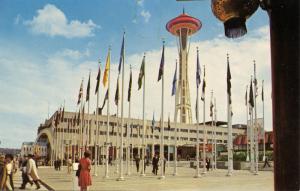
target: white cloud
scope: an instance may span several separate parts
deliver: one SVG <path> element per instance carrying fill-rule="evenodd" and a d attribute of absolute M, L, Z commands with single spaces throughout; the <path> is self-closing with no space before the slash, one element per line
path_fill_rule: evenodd
<path fill-rule="evenodd" d="M 85 94 L 89 70 L 91 69 L 91 103 L 90 112 L 94 112 L 96 105 L 96 97 L 94 91 L 98 65 L 96 60 L 87 60 L 86 53 L 81 51 L 67 49 L 61 52 L 65 55 L 50 55 L 41 65 L 41 60 L 30 57 L 28 51 L 19 51 L 9 52 L 7 47 L 0 46 L 0 61 L 1 65 L 0 76 L 0 86 L 5 90 L 0 95 L 0 99 L 6 101 L 0 103 L 0 114 L 11 114 L 16 121 L 8 124 L 0 121 L 0 126 L 8 129 L 16 126 L 20 127 L 20 131 L 32 131 L 31 135 L 26 134 L 34 140 L 38 124 L 43 122 L 47 115 L 48 101 L 50 105 L 50 115 L 66 100 L 66 110 L 75 111 L 79 87 L 82 77 L 84 77 L 84 92 Z M 210 92 L 213 88 L 217 102 L 218 120 L 226 121 L 227 112 L 226 105 L 226 54 L 230 53 L 230 58 L 232 81 L 233 123 L 246 123 L 246 110 L 244 103 L 245 87 L 249 84 L 250 76 L 253 72 L 253 58 L 257 64 L 257 74 L 259 85 L 259 96 L 261 92 L 261 79 L 265 81 L 265 124 L 267 131 L 272 129 L 271 78 L 269 35 L 266 27 L 256 31 L 250 31 L 247 36 L 236 41 L 223 38 L 216 38 L 211 40 L 201 41 L 191 43 L 189 59 L 189 81 L 193 118 L 195 123 L 195 111 L 196 89 L 195 80 L 196 46 L 199 47 L 201 67 L 206 64 L 206 81 L 207 85 L 206 92 L 206 119 L 209 120 L 209 112 Z M 147 50 L 146 57 L 146 118 L 151 120 L 153 111 L 155 114 L 155 120 L 159 120 L 161 100 L 161 83 L 156 81 L 161 57 L 161 49 Z M 126 101 L 129 76 L 129 63 L 133 66 L 132 106 L 131 114 L 133 118 L 142 118 L 142 91 L 137 90 L 138 75 L 143 56 L 143 52 L 127 55 L 125 61 L 125 75 L 124 92 Z M 171 97 L 172 80 L 175 68 L 175 61 L 178 57 L 176 48 L 171 42 L 166 46 L 165 55 L 165 121 L 170 113 L 172 121 L 174 110 L 174 97 Z M 116 113 L 116 107 L 113 102 L 114 98 L 118 68 L 118 63 L 112 63 L 111 70 L 111 83 L 110 106 L 111 114 Z M 101 82 L 100 91 L 100 103 L 101 105 L 106 91 Z M 260 96 L 257 100 L 258 108 L 258 117 L 262 117 L 262 107 Z M 11 137 L 10 143 L 15 139 L 13 132 L 8 131 L 5 137 Z M 128 116 L 128 101 L 124 105 L 124 115 Z M 29 121 L 25 124 L 17 122 L 25 117 Z M 68 59 L 69 56 L 75 57 L 83 59 Z M 202 109 L 200 109 L 200 121 L 202 121 Z M 102 72 L 105 64 L 102 63 Z M 100 59 L 105 60 L 105 56 Z M 103 112 L 106 113 L 106 107 Z"/>
<path fill-rule="evenodd" d="M 66 57 L 71 59 L 75 59 L 75 60 L 90 56 L 90 52 L 89 49 L 85 49 L 87 50 L 80 52 L 82 51 L 69 49 L 64 49 L 64 50 L 57 53 L 58 56 L 61 56 Z"/>
<path fill-rule="evenodd" d="M 29 27 L 33 33 L 38 34 L 43 34 L 51 36 L 63 36 L 67 38 L 86 37 L 94 35 L 94 29 L 99 28 L 91 19 L 86 22 L 81 22 L 77 20 L 73 20 L 69 21 L 63 12 L 54 5 L 50 4 L 46 4 L 43 8 L 38 10 L 36 16 L 34 16 L 32 20 L 25 21 L 24 24 Z"/>
<path fill-rule="evenodd" d="M 144 0 L 136 0 L 137 4 L 138 5 L 142 7 L 144 4 Z"/>
<path fill-rule="evenodd" d="M 149 20 L 151 16 L 150 12 L 148 11 L 142 10 L 141 13 L 142 18 L 143 17 L 145 22 L 147 23 Z"/>

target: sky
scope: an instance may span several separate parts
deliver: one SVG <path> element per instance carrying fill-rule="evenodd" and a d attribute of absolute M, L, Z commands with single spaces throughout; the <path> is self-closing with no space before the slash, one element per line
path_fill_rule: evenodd
<path fill-rule="evenodd" d="M 138 0 L 82 1 L 78 0 L 70 1 L 48 1 L 44 0 L 34 1 L 22 1 L 0 0 L 0 85 L 2 90 L 0 96 L 0 147 L 20 148 L 23 141 L 35 141 L 38 126 L 46 120 L 49 112 L 50 116 L 65 103 L 66 111 L 74 111 L 78 109 L 76 105 L 80 83 L 84 79 L 84 95 L 86 90 L 89 71 L 91 72 L 91 92 L 95 91 L 95 87 L 99 58 L 103 70 L 108 50 L 111 46 L 112 63 L 111 72 L 111 105 L 110 109 L 112 114 L 117 111 L 113 101 L 117 77 L 117 66 L 119 59 L 123 32 L 126 31 L 125 42 L 125 65 L 124 94 L 126 100 L 129 77 L 129 69 L 131 64 L 133 73 L 132 104 L 132 117 L 142 119 L 142 91 L 137 90 L 137 85 L 139 70 L 144 53 L 146 53 L 146 118 L 151 120 L 154 112 L 155 119 L 159 121 L 161 100 L 161 83 L 156 82 L 161 57 L 162 39 L 166 41 L 165 60 L 165 105 L 164 120 L 174 116 L 174 97 L 171 96 L 172 80 L 175 68 L 175 61 L 178 57 L 176 42 L 176 38 L 166 31 L 165 25 L 171 19 L 181 14 L 184 7 L 186 13 L 201 20 L 203 28 L 190 38 L 190 49 L 188 62 L 190 92 L 193 123 L 195 119 L 196 83 L 195 77 L 196 61 L 196 48 L 199 47 L 199 58 L 202 70 L 204 64 L 206 68 L 206 119 L 209 119 L 209 105 L 212 89 L 217 103 L 217 120 L 227 121 L 226 66 L 226 54 L 229 53 L 232 79 L 232 92 L 233 124 L 246 123 L 245 91 L 253 72 L 253 60 L 256 60 L 258 84 L 257 111 L 258 118 L 262 117 L 261 86 L 264 79 L 265 104 L 265 129 L 272 130 L 271 77 L 269 23 L 267 14 L 259 8 L 247 21 L 248 34 L 238 39 L 229 39 L 224 36 L 223 24 L 213 15 L 209 1 L 178 2 L 174 0 Z M 92 93 L 90 107 L 90 113 L 96 109 L 96 96 Z M 100 102 L 101 104 L 106 90 L 101 83 L 100 90 Z M 124 101 L 124 116 L 128 115 L 128 103 Z M 200 109 L 200 121 L 202 121 L 202 109 Z"/>

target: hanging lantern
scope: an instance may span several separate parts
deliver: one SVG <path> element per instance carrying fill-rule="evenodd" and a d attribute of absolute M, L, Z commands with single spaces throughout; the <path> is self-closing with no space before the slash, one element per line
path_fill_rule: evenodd
<path fill-rule="evenodd" d="M 225 36 L 229 37 L 230 38 L 235 38 L 240 37 L 246 34 L 247 32 L 246 24 L 246 20 L 256 11 L 259 5 L 259 0 L 212 0 L 211 5 L 212 11 L 216 17 L 224 23 L 225 32 Z"/>

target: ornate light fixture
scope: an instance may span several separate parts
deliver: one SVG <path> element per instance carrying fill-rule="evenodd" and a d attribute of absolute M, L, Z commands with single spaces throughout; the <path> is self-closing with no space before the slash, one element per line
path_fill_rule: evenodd
<path fill-rule="evenodd" d="M 235 38 L 240 37 L 246 34 L 247 32 L 246 24 L 246 20 L 257 10 L 259 5 L 259 1 L 257 0 L 211 0 L 211 5 L 212 11 L 216 17 L 224 23 L 225 32 L 225 36 L 231 38 Z"/>

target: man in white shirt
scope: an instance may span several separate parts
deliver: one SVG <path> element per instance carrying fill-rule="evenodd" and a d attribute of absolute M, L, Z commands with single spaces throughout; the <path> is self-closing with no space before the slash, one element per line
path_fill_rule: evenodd
<path fill-rule="evenodd" d="M 27 169 L 27 174 L 32 178 L 34 183 L 35 183 L 37 188 L 35 189 L 40 189 L 40 186 L 38 180 L 39 182 L 39 177 L 37 173 L 37 169 L 35 161 L 33 159 L 33 155 L 31 154 L 29 154 L 28 157 L 29 158 L 27 164 L 26 171 Z"/>
<path fill-rule="evenodd" d="M 8 153 L 5 157 L 6 161 L 6 167 L 8 178 L 7 183 L 6 183 L 8 188 L 12 188 L 10 189 L 14 190 L 13 178 L 14 168 L 13 159 L 13 155 L 9 154 Z"/>

